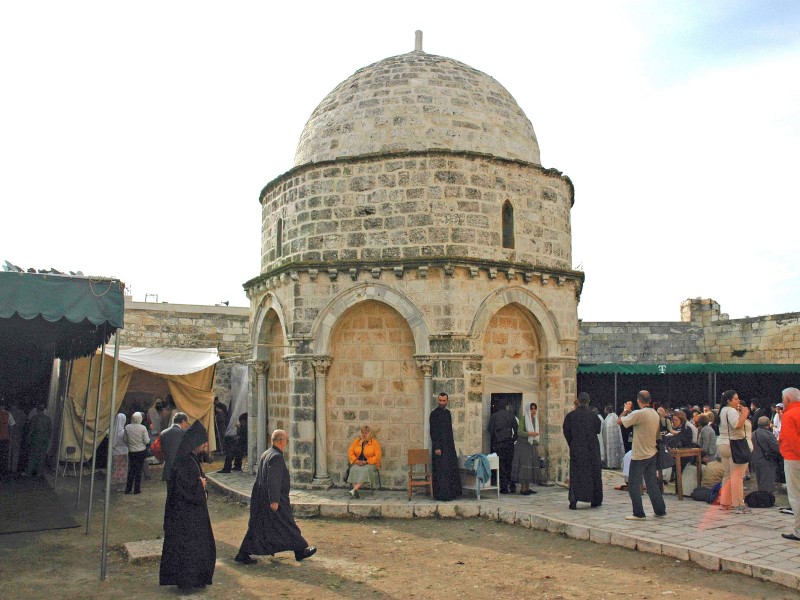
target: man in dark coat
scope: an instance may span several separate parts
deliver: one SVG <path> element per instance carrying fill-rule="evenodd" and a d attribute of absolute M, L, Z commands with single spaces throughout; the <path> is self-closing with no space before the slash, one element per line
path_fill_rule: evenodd
<path fill-rule="evenodd" d="M 516 492 L 514 483 L 510 481 L 514 452 L 514 446 L 517 438 L 518 422 L 512 411 L 511 401 L 505 400 L 500 408 L 491 415 L 488 428 L 491 438 L 491 450 L 498 455 L 499 463 L 500 493 L 505 494 Z"/>
<path fill-rule="evenodd" d="M 188 417 L 184 412 L 179 412 L 175 414 L 173 425 L 161 432 L 160 436 L 161 442 L 161 447 L 164 458 L 164 464 L 162 474 L 162 481 L 168 482 L 172 468 L 176 458 L 177 452 L 185 432 L 189 428 Z"/>
<path fill-rule="evenodd" d="M 601 431 L 601 423 L 589 406 L 590 398 L 588 393 L 583 392 L 579 395 L 576 409 L 566 415 L 563 424 L 563 431 L 570 450 L 570 464 L 569 509 L 577 509 L 577 501 L 590 502 L 592 507 L 598 507 L 602 504 L 603 496 L 601 473 L 602 466 L 598 435 Z"/>
<path fill-rule="evenodd" d="M 207 505 L 206 480 L 202 471 L 200 457 L 207 451 L 208 445 L 207 431 L 200 421 L 196 421 L 182 437 L 168 483 L 164 519 L 164 540 L 160 568 L 160 585 L 177 585 L 180 589 L 201 588 L 211 584 L 216 560 L 216 548 Z"/>
<path fill-rule="evenodd" d="M 288 434 L 282 430 L 275 430 L 271 436 L 272 446 L 261 456 L 257 477 L 251 494 L 250 513 L 248 528 L 238 553 L 235 558 L 236 563 L 251 564 L 258 562 L 249 555 L 273 555 L 278 552 L 293 551 L 298 562 L 310 557 L 316 553 L 316 547 L 309 547 L 294 519 L 289 497 L 290 485 L 290 474 L 285 462 L 283 453 L 288 443 Z"/>
<path fill-rule="evenodd" d="M 454 443 L 451 414 L 447 408 L 449 398 L 447 394 L 443 392 L 438 395 L 438 407 L 431 412 L 429 419 L 432 453 L 432 472 L 433 494 L 436 499 L 442 501 L 449 501 L 462 495 L 457 456 Z"/>

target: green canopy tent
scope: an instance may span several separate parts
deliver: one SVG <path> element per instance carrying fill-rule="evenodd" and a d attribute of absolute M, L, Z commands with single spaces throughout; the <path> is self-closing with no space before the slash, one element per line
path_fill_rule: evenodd
<path fill-rule="evenodd" d="M 97 278 L 63 274 L 54 272 L 42 273 L 25 272 L 8 264 L 0 275 L 0 354 L 3 358 L 4 370 L 13 371 L 15 357 L 25 357 L 36 353 L 48 355 L 66 365 L 61 378 L 61 396 L 57 411 L 62 414 L 72 360 L 93 354 L 98 347 L 104 347 L 117 330 L 124 327 L 124 283 L 114 278 Z M 108 452 L 101 567 L 101 579 L 105 579 L 108 537 L 108 511 L 110 496 L 110 470 L 111 453 Z M 119 340 L 115 335 L 114 381 L 112 385 L 111 410 L 116 403 L 115 395 Z M 87 513 L 87 534 L 90 526 L 95 463 L 93 458 L 90 498 Z M 56 456 L 56 470 L 54 484 L 57 485 L 59 456 Z"/>
<path fill-rule="evenodd" d="M 620 382 L 624 383 L 625 400 L 632 400 L 630 387 L 634 381 L 645 387 L 660 385 L 662 400 L 691 395 L 695 400 L 702 396 L 703 402 L 713 405 L 719 396 L 720 380 L 726 388 L 737 387 L 745 382 L 751 382 L 750 388 L 754 390 L 761 389 L 770 383 L 785 387 L 792 381 L 800 377 L 800 364 L 746 363 L 665 363 L 617 363 L 579 364 L 578 369 L 579 388 L 601 389 L 609 397 L 613 392 L 613 405 L 616 413 L 619 402 Z M 756 394 L 748 389 L 746 397 L 749 398 Z"/>

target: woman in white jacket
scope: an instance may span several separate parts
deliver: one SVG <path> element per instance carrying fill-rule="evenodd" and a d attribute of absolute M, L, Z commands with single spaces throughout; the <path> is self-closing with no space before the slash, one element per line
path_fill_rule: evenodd
<path fill-rule="evenodd" d="M 128 448 L 128 471 L 125 494 L 133 493 L 138 495 L 141 491 L 141 481 L 144 462 L 147 455 L 147 446 L 150 440 L 146 427 L 142 424 L 143 416 L 141 412 L 135 412 L 132 417 L 132 423 L 125 426 L 124 438 Z"/>

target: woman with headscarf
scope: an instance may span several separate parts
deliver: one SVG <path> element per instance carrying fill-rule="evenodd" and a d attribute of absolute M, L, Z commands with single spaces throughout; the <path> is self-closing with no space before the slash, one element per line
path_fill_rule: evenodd
<path fill-rule="evenodd" d="M 216 548 L 207 505 L 206 479 L 201 466 L 201 458 L 208 448 L 208 436 L 205 428 L 200 421 L 195 421 L 182 438 L 168 482 L 164 519 L 164 540 L 160 568 L 160 585 L 176 585 L 181 589 L 201 588 L 212 583 L 216 557 Z"/>
<path fill-rule="evenodd" d="M 111 482 L 115 485 L 121 485 L 126 484 L 127 480 L 128 466 L 128 447 L 124 438 L 127 418 L 122 412 L 116 415 L 114 422 L 114 431 L 112 453 L 112 469 Z"/>
<path fill-rule="evenodd" d="M 622 432 L 619 424 L 617 423 L 618 417 L 611 406 L 606 406 L 604 411 L 606 415 L 602 428 L 604 442 L 605 446 L 606 466 L 610 469 L 620 469 L 623 465 L 623 458 L 625 453 Z"/>
<path fill-rule="evenodd" d="M 144 463 L 147 456 L 147 445 L 150 440 L 146 427 L 142 424 L 143 416 L 141 412 L 135 412 L 132 417 L 132 423 L 125 426 L 124 437 L 128 450 L 128 470 L 126 482 L 125 494 L 140 494 L 142 474 Z"/>
<path fill-rule="evenodd" d="M 538 407 L 536 403 L 530 402 L 525 404 L 524 419 L 520 421 L 517 441 L 514 447 L 511 472 L 511 481 L 520 484 L 520 495 L 531 495 L 537 492 L 529 488 L 532 483 L 541 481 L 540 470 L 540 460 L 538 450 L 539 439 L 540 435 L 539 422 L 537 414 Z"/>

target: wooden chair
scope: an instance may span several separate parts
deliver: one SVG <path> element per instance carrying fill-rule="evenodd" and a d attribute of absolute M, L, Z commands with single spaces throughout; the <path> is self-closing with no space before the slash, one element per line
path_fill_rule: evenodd
<path fill-rule="evenodd" d="M 428 488 L 428 492 L 431 498 L 433 497 L 432 484 L 432 475 L 430 450 L 424 449 L 408 449 L 408 465 L 409 469 L 408 476 L 408 500 L 411 501 L 412 491 L 412 487 L 425 486 Z M 420 466 L 424 467 L 423 471 L 414 469 Z"/>

